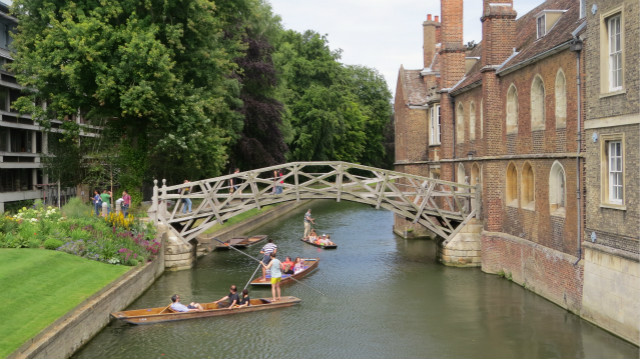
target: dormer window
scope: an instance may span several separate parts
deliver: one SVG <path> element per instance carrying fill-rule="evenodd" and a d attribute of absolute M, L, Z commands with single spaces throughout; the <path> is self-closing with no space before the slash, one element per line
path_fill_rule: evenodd
<path fill-rule="evenodd" d="M 545 36 L 550 31 L 560 18 L 561 16 L 567 10 L 544 10 L 538 14 L 537 19 L 537 38 L 539 39 Z"/>
<path fill-rule="evenodd" d="M 543 37 L 546 33 L 546 18 L 545 13 L 537 18 L 537 37 L 538 39 Z"/>

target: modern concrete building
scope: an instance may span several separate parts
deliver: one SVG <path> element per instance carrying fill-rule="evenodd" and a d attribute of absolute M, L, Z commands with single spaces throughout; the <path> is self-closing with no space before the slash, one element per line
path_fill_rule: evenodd
<path fill-rule="evenodd" d="M 21 115 L 14 110 L 11 105 L 20 96 L 22 88 L 17 82 L 15 77 L 5 69 L 4 65 L 13 61 L 10 46 L 12 41 L 10 32 L 15 31 L 18 20 L 9 14 L 9 5 L 0 1 L 0 66 L 0 131 L 0 214 L 13 205 L 21 206 L 35 199 L 39 199 L 48 204 L 53 205 L 63 204 L 69 197 L 76 195 L 76 188 L 60 188 L 57 183 L 49 183 L 47 176 L 43 170 L 42 155 L 46 153 L 48 146 L 48 137 L 40 125 L 28 115 Z M 63 122 L 54 121 L 52 132 Z"/>

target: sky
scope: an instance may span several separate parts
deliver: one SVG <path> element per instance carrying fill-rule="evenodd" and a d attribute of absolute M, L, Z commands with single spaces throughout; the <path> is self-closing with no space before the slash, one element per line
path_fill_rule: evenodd
<path fill-rule="evenodd" d="M 399 67 L 403 65 L 405 69 L 423 69 L 422 48 L 422 24 L 426 19 L 427 14 L 440 15 L 440 0 L 266 0 L 271 4 L 274 13 L 281 16 L 284 28 L 303 32 L 309 29 L 327 36 L 331 50 L 342 49 L 341 63 L 352 65 L 360 65 L 377 69 L 384 77 L 394 97 Z M 464 14 L 463 31 L 464 43 L 474 40 L 478 43 L 481 39 L 481 28 L 482 0 L 463 0 Z M 543 0 L 514 0 L 514 5 L 519 17 L 543 2 Z"/>

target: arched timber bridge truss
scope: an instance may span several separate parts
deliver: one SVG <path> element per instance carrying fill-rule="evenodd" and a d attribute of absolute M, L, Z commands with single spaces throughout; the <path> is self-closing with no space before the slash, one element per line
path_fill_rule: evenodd
<path fill-rule="evenodd" d="M 344 162 L 293 162 L 281 165 L 252 170 L 214 178 L 167 186 L 164 179 L 161 188 L 154 179 L 153 204 L 149 211 L 155 219 L 173 229 L 177 235 L 187 242 L 193 239 L 212 226 L 248 210 L 284 202 L 308 199 L 334 199 L 339 202 L 344 200 L 362 203 L 391 211 L 415 223 L 419 223 L 444 239 L 450 239 L 469 221 L 480 214 L 480 186 L 473 186 Z M 182 210 L 185 197 L 193 200 L 192 212 L 184 214 Z M 276 186 L 281 186 L 281 193 L 275 194 Z M 282 176 L 277 178 L 274 171 L 282 171 Z M 183 194 L 185 188 L 190 188 L 189 194 Z M 232 183 L 240 187 L 233 191 Z"/>

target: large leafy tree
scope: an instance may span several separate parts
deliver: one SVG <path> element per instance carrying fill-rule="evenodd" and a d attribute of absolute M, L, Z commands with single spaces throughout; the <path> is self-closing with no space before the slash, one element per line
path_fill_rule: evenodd
<path fill-rule="evenodd" d="M 241 105 L 238 95 L 240 89 L 237 79 L 232 76 L 237 67 L 234 60 L 243 50 L 236 8 L 220 8 L 211 0 L 76 0 L 15 0 L 11 9 L 20 21 L 14 37 L 15 60 L 10 67 L 21 84 L 34 91 L 13 104 L 21 111 L 34 114 L 45 126 L 50 119 L 68 121 L 80 114 L 86 119 L 109 127 L 112 134 L 95 156 L 120 149 L 127 149 L 123 159 L 132 158 L 132 163 L 121 164 L 121 172 L 135 177 L 134 182 L 141 183 L 145 175 L 176 180 L 192 176 L 213 176 L 219 174 L 226 163 L 228 146 L 242 129 L 242 116 L 237 110 Z M 243 3 L 229 0 L 227 5 Z M 47 107 L 36 105 L 45 102 Z"/>
<path fill-rule="evenodd" d="M 284 124 L 290 124 L 291 130 L 286 138 L 290 147 L 289 160 L 315 161 L 340 160 L 378 166 L 385 166 L 385 149 L 383 145 L 383 131 L 391 117 L 390 93 L 381 75 L 374 70 L 360 66 L 345 66 L 340 63 L 340 51 L 331 50 L 326 37 L 310 30 L 301 34 L 290 30 L 285 32 L 277 44 L 278 50 L 274 57 L 281 76 L 282 87 L 279 94 L 285 104 Z"/>
<path fill-rule="evenodd" d="M 365 118 L 364 125 L 364 131 L 367 143 L 360 158 L 360 162 L 376 167 L 383 168 L 391 168 L 393 163 L 392 156 L 389 156 L 387 144 L 390 136 L 389 131 L 393 130 L 391 123 L 393 117 L 391 103 L 391 94 L 384 78 L 377 70 L 362 66 L 345 66 L 345 79 L 351 92 L 356 97 Z M 393 145 L 390 150 L 393 151 Z"/>
<path fill-rule="evenodd" d="M 244 104 L 240 111 L 244 117 L 244 125 L 243 130 L 230 155 L 230 161 L 233 167 L 238 167 L 246 169 L 269 166 L 285 162 L 285 155 L 287 150 L 282 131 L 282 120 L 283 104 L 276 99 L 278 79 L 275 67 L 272 59 L 273 47 L 272 42 L 282 31 L 279 18 L 273 15 L 269 4 L 261 1 L 255 4 L 254 11 L 247 21 L 246 35 L 243 40 L 247 47 L 242 57 L 238 58 L 236 62 L 240 68 L 238 77 L 242 85 L 240 97 Z"/>

